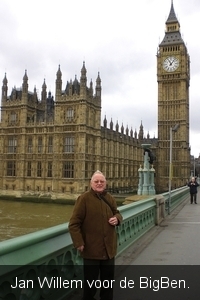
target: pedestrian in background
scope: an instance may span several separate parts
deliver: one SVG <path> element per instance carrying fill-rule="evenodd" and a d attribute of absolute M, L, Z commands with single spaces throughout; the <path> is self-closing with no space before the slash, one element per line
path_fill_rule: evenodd
<path fill-rule="evenodd" d="M 190 183 L 189 181 L 188 185 L 190 188 L 190 200 L 191 204 L 193 204 L 193 200 L 196 205 L 197 203 L 197 188 L 199 185 L 196 180 L 195 177 L 192 177 Z"/>
<path fill-rule="evenodd" d="M 69 231 L 71 235 L 73 243 L 83 257 L 84 269 L 84 283 L 83 300 L 93 300 L 97 291 L 95 284 L 89 287 L 88 283 L 95 282 L 98 278 L 102 281 L 110 282 L 109 288 L 105 288 L 101 286 L 100 293 L 100 300 L 113 300 L 113 286 L 115 258 L 117 251 L 117 238 L 115 226 L 117 226 L 122 222 L 122 217 L 117 208 L 116 202 L 114 198 L 110 193 L 106 192 L 106 178 L 100 171 L 96 171 L 93 175 L 90 182 L 91 189 L 79 196 L 76 201 L 72 215 L 69 224 Z"/>

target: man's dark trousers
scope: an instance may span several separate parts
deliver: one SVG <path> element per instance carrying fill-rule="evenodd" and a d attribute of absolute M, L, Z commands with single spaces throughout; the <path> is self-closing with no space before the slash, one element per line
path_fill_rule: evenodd
<path fill-rule="evenodd" d="M 197 194 L 196 193 L 192 193 L 190 194 L 191 198 L 191 204 L 193 203 L 193 199 L 195 204 L 198 202 L 196 202 L 196 198 Z"/>
<path fill-rule="evenodd" d="M 114 275 L 114 271 L 115 267 L 114 263 L 115 259 L 113 258 L 111 259 L 102 260 L 84 259 L 84 285 L 83 300 L 95 300 L 95 295 L 97 291 L 95 284 L 96 281 L 97 283 L 98 288 L 101 280 L 100 296 L 100 300 L 113 300 L 113 295 Z M 105 287 L 103 287 L 103 281 L 105 281 Z"/>

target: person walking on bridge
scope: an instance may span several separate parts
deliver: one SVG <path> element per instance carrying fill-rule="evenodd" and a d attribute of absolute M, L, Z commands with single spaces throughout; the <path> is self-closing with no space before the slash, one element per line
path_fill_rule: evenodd
<path fill-rule="evenodd" d="M 122 222 L 122 217 L 117 208 L 116 202 L 114 198 L 110 193 L 106 192 L 106 178 L 100 171 L 96 171 L 91 178 L 90 185 L 91 189 L 80 195 L 76 201 L 72 215 L 69 224 L 69 230 L 74 246 L 80 253 L 83 258 L 83 267 L 84 279 L 83 300 L 95 300 L 97 290 L 94 283 L 100 280 L 101 284 L 100 295 L 101 300 L 113 300 L 114 265 L 115 256 L 117 251 L 117 238 L 115 226 L 117 226 Z M 107 286 L 104 286 L 105 281 Z"/>
<path fill-rule="evenodd" d="M 193 204 L 193 200 L 196 205 L 197 203 L 197 188 L 199 185 L 196 180 L 195 177 L 192 177 L 190 183 L 189 181 L 188 185 L 190 188 L 190 200 L 191 204 Z"/>

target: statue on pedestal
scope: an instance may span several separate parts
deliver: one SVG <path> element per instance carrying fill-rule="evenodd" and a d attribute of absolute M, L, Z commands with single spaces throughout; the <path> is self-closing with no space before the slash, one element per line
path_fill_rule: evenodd
<path fill-rule="evenodd" d="M 155 169 L 153 168 L 153 164 L 154 156 L 150 149 L 151 145 L 152 144 L 143 144 L 141 145 L 144 150 L 144 168 L 140 167 L 138 170 L 139 174 L 138 195 L 151 195 L 155 194 L 155 188 L 154 179 Z"/>

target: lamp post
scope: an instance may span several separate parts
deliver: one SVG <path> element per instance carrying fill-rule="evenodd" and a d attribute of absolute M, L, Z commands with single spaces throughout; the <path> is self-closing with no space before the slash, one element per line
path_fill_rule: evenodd
<path fill-rule="evenodd" d="M 171 200 L 171 189 L 172 173 L 172 144 L 173 132 L 176 132 L 178 130 L 179 126 L 179 124 L 177 124 L 173 127 L 170 127 L 170 155 L 169 159 L 170 157 L 169 172 L 169 193 L 168 208 L 168 214 L 170 214 Z"/>

